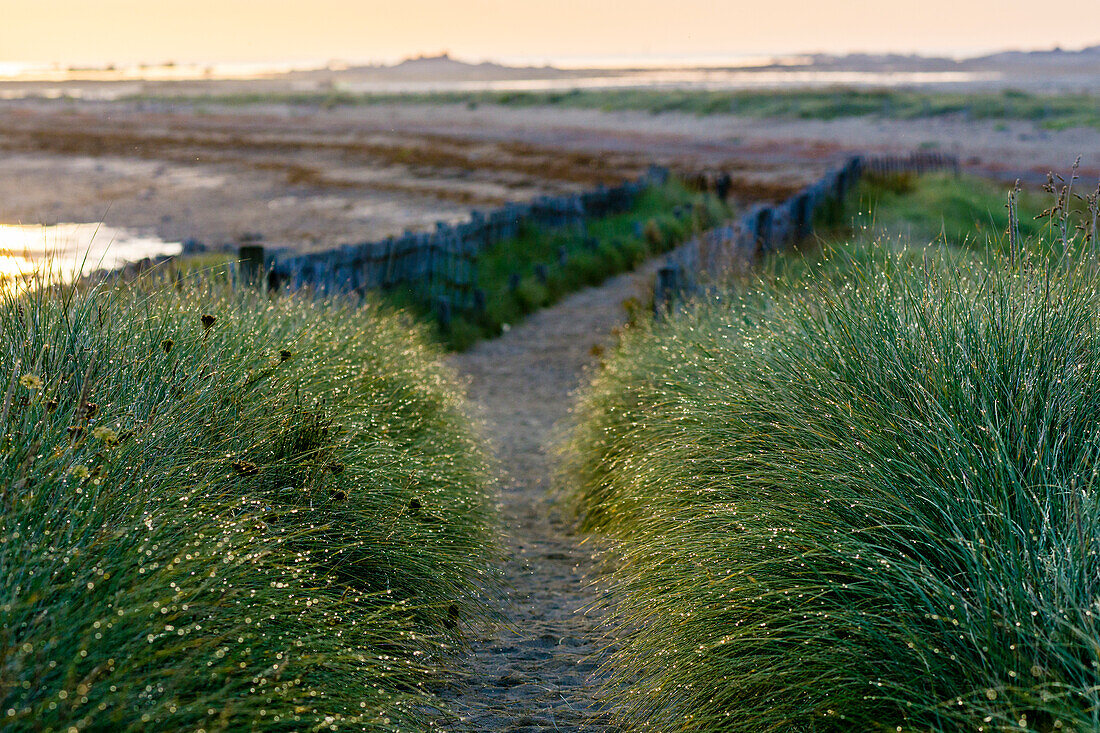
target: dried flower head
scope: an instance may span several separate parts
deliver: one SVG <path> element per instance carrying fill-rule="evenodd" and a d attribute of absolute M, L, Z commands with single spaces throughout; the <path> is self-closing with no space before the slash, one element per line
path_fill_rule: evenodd
<path fill-rule="evenodd" d="M 451 629 L 456 627 L 460 618 L 460 610 L 456 604 L 451 604 L 447 610 L 447 617 L 442 621 L 445 628 Z"/>
<path fill-rule="evenodd" d="M 231 463 L 232 468 L 238 475 L 247 476 L 251 476 L 256 475 L 259 471 L 257 466 L 250 462 L 243 460 L 236 460 Z"/>
<path fill-rule="evenodd" d="M 202 326 L 207 330 L 211 328 L 214 324 L 216 320 L 216 316 L 209 314 L 204 314 L 201 318 Z"/>
<path fill-rule="evenodd" d="M 169 354 L 174 346 L 174 342 L 172 338 L 167 338 L 162 341 L 161 346 L 165 354 Z"/>
<path fill-rule="evenodd" d="M 98 404 L 93 402 L 85 402 L 81 410 L 83 418 L 90 420 L 96 416 L 98 412 Z"/>
<path fill-rule="evenodd" d="M 95 428 L 92 432 L 93 437 L 109 445 L 114 445 L 118 443 L 118 435 L 116 431 L 106 426 L 100 426 Z"/>
<path fill-rule="evenodd" d="M 43 381 L 39 376 L 32 374 L 26 374 L 21 376 L 19 381 L 24 388 L 33 391 L 39 391 L 43 386 Z"/>
<path fill-rule="evenodd" d="M 52 413 L 56 411 L 58 407 L 58 402 L 52 399 L 46 401 L 45 406 L 48 413 Z"/>
<path fill-rule="evenodd" d="M 280 350 L 280 362 L 286 362 L 291 358 L 292 354 L 289 350 Z"/>

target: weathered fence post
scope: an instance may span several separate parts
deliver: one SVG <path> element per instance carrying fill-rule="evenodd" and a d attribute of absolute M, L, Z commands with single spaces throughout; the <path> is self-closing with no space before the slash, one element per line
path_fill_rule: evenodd
<path fill-rule="evenodd" d="M 771 206 L 763 206 L 758 210 L 754 224 L 754 230 L 756 234 L 757 244 L 757 255 L 765 254 L 772 250 L 771 226 L 773 217 L 773 210 Z"/>
<path fill-rule="evenodd" d="M 678 264 L 669 263 L 658 269 L 654 297 L 654 316 L 659 319 L 670 311 L 681 289 L 682 269 Z"/>
<path fill-rule="evenodd" d="M 795 219 L 794 223 L 795 235 L 797 239 L 801 239 L 807 236 L 810 232 L 812 221 L 812 212 L 810 204 L 810 196 L 806 193 L 802 192 L 797 197 L 794 207 Z"/>
<path fill-rule="evenodd" d="M 444 296 L 437 296 L 435 299 L 434 308 L 439 322 L 442 326 L 446 327 L 450 325 L 452 318 L 452 309 L 450 300 Z"/>
<path fill-rule="evenodd" d="M 260 275 L 264 267 L 264 249 L 262 245 L 248 244 L 239 246 L 239 266 L 242 285 L 254 286 L 260 283 Z"/>

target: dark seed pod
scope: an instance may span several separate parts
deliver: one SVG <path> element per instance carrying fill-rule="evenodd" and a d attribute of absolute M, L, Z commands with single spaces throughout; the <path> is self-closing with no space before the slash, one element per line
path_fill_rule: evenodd
<path fill-rule="evenodd" d="M 451 604 L 447 610 L 447 618 L 442 622 L 445 628 L 451 629 L 456 627 L 461 614 L 456 604 Z"/>
<path fill-rule="evenodd" d="M 207 330 L 211 328 L 214 324 L 216 320 L 215 316 L 208 314 L 204 314 L 201 318 L 202 326 Z"/>
<path fill-rule="evenodd" d="M 238 475 L 245 476 L 253 476 L 259 473 L 259 470 L 256 465 L 244 460 L 236 460 L 231 463 L 231 467 Z"/>
<path fill-rule="evenodd" d="M 408 506 L 409 511 L 414 514 L 418 512 L 422 508 L 422 504 L 419 499 L 414 498 L 409 501 Z"/>
<path fill-rule="evenodd" d="M 292 355 L 290 351 L 285 349 L 280 351 L 280 361 L 285 362 L 289 360 Z"/>
<path fill-rule="evenodd" d="M 161 346 L 165 354 L 169 354 L 173 348 L 174 342 L 171 338 L 163 340 Z"/>

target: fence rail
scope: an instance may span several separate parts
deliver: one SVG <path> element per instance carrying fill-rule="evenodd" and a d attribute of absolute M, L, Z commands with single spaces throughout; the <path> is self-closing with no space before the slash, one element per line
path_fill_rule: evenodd
<path fill-rule="evenodd" d="M 485 298 L 476 288 L 477 256 L 487 248 L 518 235 L 525 226 L 574 227 L 585 233 L 587 220 L 626 211 L 633 205 L 638 195 L 650 186 L 663 184 L 670 174 L 666 169 L 653 167 L 641 178 L 612 187 L 602 186 L 595 189 L 570 195 L 540 197 L 525 203 L 510 203 L 489 212 L 474 211 L 468 220 L 453 224 L 440 221 L 433 232 L 412 232 L 378 241 L 347 245 L 329 251 L 279 258 L 267 263 L 271 287 L 312 288 L 318 293 L 357 292 L 401 286 L 412 288 L 420 297 L 428 298 L 444 321 L 452 311 L 473 308 Z"/>
<path fill-rule="evenodd" d="M 677 302 L 702 292 L 707 286 L 719 282 L 726 274 L 756 263 L 766 254 L 784 249 L 811 234 L 815 215 L 826 206 L 841 206 L 847 195 L 865 174 L 889 175 L 907 173 L 925 173 L 944 169 L 959 173 L 959 161 L 956 156 L 929 152 L 918 152 L 908 156 L 864 158 L 860 156 L 851 157 L 842 165 L 829 171 L 820 179 L 779 204 L 754 206 L 738 219 L 710 230 L 687 242 L 669 254 L 658 272 L 654 290 L 654 309 L 658 316 L 668 312 Z"/>
<path fill-rule="evenodd" d="M 950 154 L 931 151 L 916 151 L 907 156 L 878 156 L 865 159 L 862 165 L 864 173 L 883 175 L 887 175 L 911 173 L 920 174 L 944 170 L 949 170 L 958 176 L 960 170 L 960 163 L 957 156 Z"/>
<path fill-rule="evenodd" d="M 438 222 L 433 232 L 412 232 L 378 241 L 345 245 L 329 251 L 264 259 L 263 252 L 241 252 L 246 278 L 255 278 L 266 267 L 269 288 L 310 289 L 319 294 L 358 293 L 404 287 L 429 304 L 444 323 L 454 313 L 484 306 L 486 294 L 477 289 L 477 264 L 480 253 L 498 243 L 518 236 L 525 226 L 574 227 L 585 237 L 587 221 L 628 210 L 646 187 L 663 184 L 670 177 L 667 169 L 654 167 L 638 180 L 569 195 L 540 197 L 525 203 L 510 203 L 490 211 L 473 211 L 468 220 L 456 223 Z M 815 216 L 826 206 L 839 206 L 864 174 L 888 175 L 943 170 L 960 171 L 957 156 L 922 150 L 907 156 L 851 158 L 780 204 L 757 204 L 740 217 L 693 238 L 670 253 L 657 275 L 653 303 L 657 313 L 666 312 L 676 302 L 700 291 L 734 269 L 757 262 L 762 256 L 785 248 L 811 234 Z"/>

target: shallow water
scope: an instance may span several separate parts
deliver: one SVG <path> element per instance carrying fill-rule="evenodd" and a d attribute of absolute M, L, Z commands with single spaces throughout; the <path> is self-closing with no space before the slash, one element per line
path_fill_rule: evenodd
<path fill-rule="evenodd" d="M 848 86 L 859 88 L 926 87 L 964 88 L 975 84 L 995 84 L 1005 81 L 1000 73 L 948 72 L 900 72 L 809 70 L 763 70 L 704 68 L 667 68 L 598 71 L 571 74 L 557 78 L 523 78 L 476 80 L 383 80 L 357 80 L 353 77 L 336 81 L 335 88 L 341 91 L 364 94 L 408 94 L 504 91 L 554 91 L 624 89 L 691 90 L 724 91 L 759 89 L 812 89 Z M 57 82 L 57 86 L 27 85 L 18 83 L 6 88 L 6 81 L 25 82 L 24 78 L 0 76 L 0 101 L 35 97 L 56 99 L 65 97 L 95 101 L 112 101 L 147 91 L 142 79 L 120 76 L 109 83 L 81 84 L 88 79 L 33 79 L 37 81 Z M 299 80 L 292 83 L 293 90 L 301 92 L 321 92 L 330 88 L 323 83 L 313 80 Z"/>
<path fill-rule="evenodd" d="M 98 269 L 114 270 L 132 262 L 161 255 L 179 255 L 183 249 L 181 243 L 164 241 L 155 236 L 94 222 L 90 223 L 62 223 L 50 226 L 0 224 L 0 280 L 15 281 L 32 278 L 39 274 L 48 274 L 51 279 L 71 280 L 82 274 L 88 274 Z"/>
<path fill-rule="evenodd" d="M 703 90 L 714 91 L 765 88 L 819 88 L 839 85 L 870 88 L 908 86 L 962 84 L 999 79 L 999 74 L 960 72 L 864 72 L 842 71 L 753 71 L 722 69 L 656 69 L 624 72 L 618 75 L 597 74 L 544 79 L 518 79 L 491 81 L 376 81 L 337 83 L 340 90 L 362 93 L 410 93 L 500 91 L 568 91 L 574 89 L 603 89 L 626 88 Z"/>

